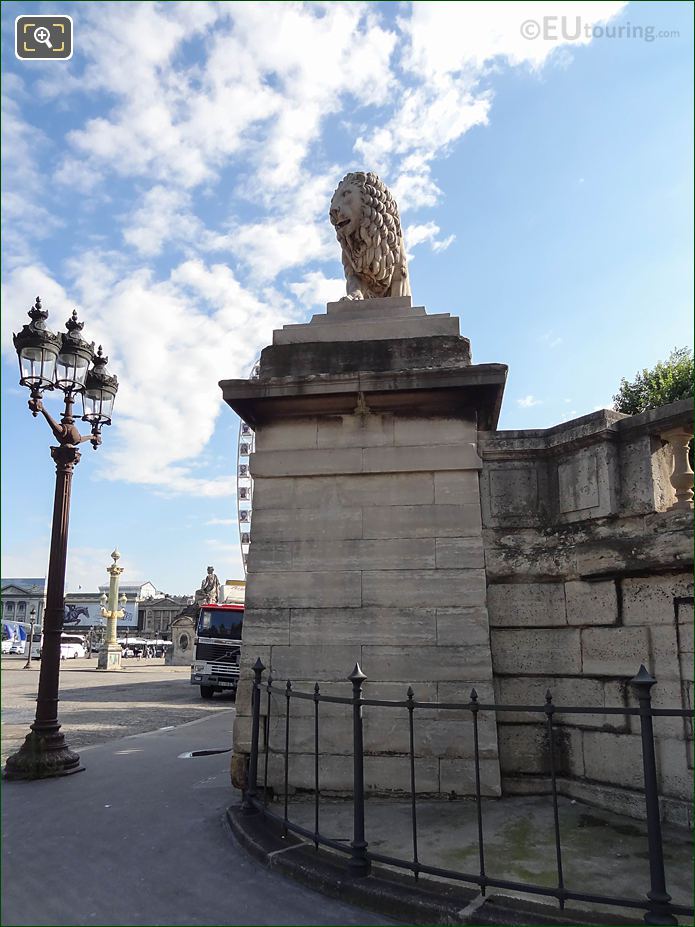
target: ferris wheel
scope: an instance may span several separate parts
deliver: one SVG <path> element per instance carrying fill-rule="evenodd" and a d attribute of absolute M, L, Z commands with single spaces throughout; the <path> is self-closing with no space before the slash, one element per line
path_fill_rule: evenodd
<path fill-rule="evenodd" d="M 242 420 L 239 427 L 237 456 L 236 479 L 237 517 L 238 521 L 239 539 L 245 577 L 247 573 L 247 563 L 250 541 L 252 511 L 253 481 L 250 474 L 249 461 L 249 455 L 253 453 L 255 444 L 255 434 L 250 425 Z M 257 361 L 252 368 L 249 379 L 257 379 L 259 375 L 259 362 Z"/>

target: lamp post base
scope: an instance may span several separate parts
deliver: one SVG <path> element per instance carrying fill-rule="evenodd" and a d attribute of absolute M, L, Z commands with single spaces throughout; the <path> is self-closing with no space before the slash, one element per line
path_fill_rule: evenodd
<path fill-rule="evenodd" d="M 41 735 L 32 729 L 21 748 L 7 759 L 4 771 L 4 778 L 10 780 L 32 780 L 69 775 L 84 770 L 79 755 L 70 749 L 65 742 L 64 735 L 58 729 Z"/>
<path fill-rule="evenodd" d="M 121 669 L 122 648 L 119 644 L 110 644 L 108 643 L 103 645 L 99 651 L 97 667 L 100 670 L 112 671 Z"/>

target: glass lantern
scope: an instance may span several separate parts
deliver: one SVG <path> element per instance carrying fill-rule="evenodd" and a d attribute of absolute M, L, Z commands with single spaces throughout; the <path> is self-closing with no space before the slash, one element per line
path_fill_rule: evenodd
<path fill-rule="evenodd" d="M 20 384 L 31 388 L 35 387 L 42 390 L 52 389 L 56 363 L 57 351 L 52 344 L 37 346 L 26 346 L 19 351 L 20 377 Z"/>
<path fill-rule="evenodd" d="M 83 405 L 83 420 L 98 425 L 110 424 L 113 406 L 118 387 L 117 377 L 106 372 L 108 357 L 103 356 L 101 344 L 94 359 L 94 366 L 87 374 L 82 395 Z"/>
<path fill-rule="evenodd" d="M 94 356 L 94 346 L 83 340 L 80 335 L 84 323 L 77 322 L 77 314 L 76 309 L 66 324 L 68 334 L 63 334 L 61 349 L 56 361 L 55 385 L 60 389 L 66 392 L 79 391 L 83 389 L 89 366 Z"/>
<path fill-rule="evenodd" d="M 49 390 L 53 388 L 56 360 L 60 347 L 61 340 L 59 336 L 47 330 L 44 323 L 49 314 L 41 308 L 41 298 L 37 297 L 36 302 L 28 314 L 31 319 L 30 325 L 25 325 L 19 333 L 14 335 L 14 344 L 17 351 L 20 369 L 20 384 L 34 390 Z"/>

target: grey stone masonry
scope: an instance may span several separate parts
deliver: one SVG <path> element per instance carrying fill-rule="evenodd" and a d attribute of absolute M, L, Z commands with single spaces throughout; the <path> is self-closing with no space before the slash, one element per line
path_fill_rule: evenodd
<path fill-rule="evenodd" d="M 403 701 L 411 684 L 419 701 L 468 700 L 472 686 L 489 699 L 493 691 L 479 488 L 478 430 L 496 423 L 506 371 L 501 365 L 471 365 L 469 343 L 458 335 L 458 318 L 410 307 L 410 297 L 333 303 L 306 325 L 285 326 L 262 355 L 258 380 L 222 382 L 225 399 L 255 430 L 255 451 L 250 460 L 254 489 L 241 678 L 234 737 L 237 769 L 250 745 L 249 669 L 259 654 L 281 689 L 271 703 L 269 782 L 276 791 L 282 790 L 286 701 L 281 690 L 288 678 L 297 691 L 312 691 L 315 681 L 327 695 L 351 695 L 348 675 L 357 661 L 366 675 L 365 695 Z M 470 794 L 475 786 L 470 715 L 458 711 L 435 721 L 430 710 L 416 715 L 416 779 L 419 792 Z M 408 790 L 408 717 L 403 708 L 365 708 L 366 787 L 373 792 L 390 793 Z M 352 707 L 322 703 L 321 760 L 325 788 L 342 793 L 351 791 Z M 313 789 L 314 717 L 300 700 L 291 702 L 289 788 Z M 479 725 L 484 794 L 501 794 L 496 723 L 489 717 Z"/>
<path fill-rule="evenodd" d="M 661 437 L 692 422 L 692 401 L 683 401 L 633 417 L 606 410 L 542 431 L 485 432 L 479 435 L 478 450 L 483 460 L 481 495 L 488 608 L 497 699 L 504 704 L 542 705 L 548 687 L 556 704 L 596 707 L 595 714 L 557 716 L 563 792 L 631 814 L 644 814 L 644 803 L 635 800 L 635 790 L 642 787 L 638 720 L 601 713 L 603 707 L 633 707 L 637 704 L 628 682 L 643 662 L 658 681 L 651 693 L 655 707 L 693 710 L 692 577 L 693 547 L 692 512 L 674 508 L 675 492 L 670 479 L 674 466 L 671 448 Z M 506 711 L 497 717 L 503 789 L 525 792 L 547 788 L 548 762 L 542 715 Z M 660 717 L 654 719 L 663 813 L 676 822 L 691 823 L 692 767 L 692 725 L 689 719 Z"/>

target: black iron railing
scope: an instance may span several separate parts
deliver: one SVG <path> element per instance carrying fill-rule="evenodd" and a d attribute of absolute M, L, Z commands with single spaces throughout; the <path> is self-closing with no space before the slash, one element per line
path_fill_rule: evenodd
<path fill-rule="evenodd" d="M 555 898 L 562 909 L 568 900 L 645 910 L 645 923 L 660 925 L 677 925 L 677 916 L 693 917 L 693 908 L 673 903 L 666 886 L 653 726 L 653 717 L 694 717 L 695 713 L 686 710 L 653 708 L 650 691 L 656 682 L 643 665 L 630 683 L 637 697 L 638 707 L 583 707 L 554 705 L 550 689 L 546 693 L 544 706 L 481 704 L 474 688 L 468 702 L 418 702 L 410 686 L 404 700 L 365 699 L 362 689 L 366 677 L 357 664 L 348 678 L 352 685 L 352 697 L 322 695 L 317 682 L 312 692 L 295 691 L 289 679 L 281 688 L 276 687 L 271 675 L 263 682 L 264 665 L 259 658 L 255 663 L 252 687 L 252 730 L 248 780 L 241 809 L 250 814 L 260 812 L 281 824 L 285 836 L 289 830 L 311 841 L 317 849 L 324 846 L 347 855 L 348 870 L 355 877 L 368 877 L 372 861 L 412 871 L 416 879 L 421 873 L 478 885 L 482 894 L 490 887 Z M 629 898 L 567 889 L 564 878 L 554 739 L 555 715 L 597 714 L 639 717 L 640 722 L 650 882 L 644 898 Z M 557 879 L 554 887 L 491 877 L 486 872 L 480 768 L 479 713 L 500 711 L 544 714 L 548 737 L 548 752 Z M 414 714 L 419 709 L 469 711 L 472 719 L 479 869 L 477 873 L 427 865 L 419 859 L 414 728 Z M 365 813 L 363 711 L 364 706 L 407 709 L 409 729 L 410 799 L 412 830 L 412 857 L 407 859 L 370 851 L 365 837 Z M 322 702 L 351 706 L 353 725 L 353 834 L 350 843 L 331 838 L 320 832 L 319 707 Z M 293 700 L 312 700 L 314 705 L 314 830 L 289 820 L 288 809 L 291 705 Z M 270 810 L 268 778 L 272 697 L 279 694 L 285 701 L 284 746 L 280 752 L 284 756 L 283 779 L 283 814 Z M 266 693 L 265 729 L 262 785 L 259 797 L 259 763 L 262 690 Z"/>

